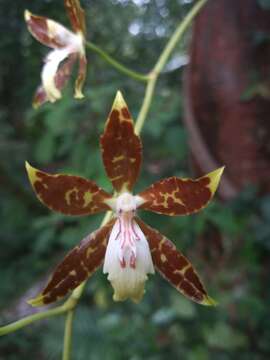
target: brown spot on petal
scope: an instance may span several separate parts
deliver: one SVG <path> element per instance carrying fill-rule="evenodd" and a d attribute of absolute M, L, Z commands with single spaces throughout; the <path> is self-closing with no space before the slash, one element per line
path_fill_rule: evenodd
<path fill-rule="evenodd" d="M 128 109 L 128 108 L 125 107 L 121 109 L 122 114 L 124 118 L 129 119 L 131 118 L 131 115 Z"/>

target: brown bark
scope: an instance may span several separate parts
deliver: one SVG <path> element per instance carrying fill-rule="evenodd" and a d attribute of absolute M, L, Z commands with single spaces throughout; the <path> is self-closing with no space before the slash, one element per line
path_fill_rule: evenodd
<path fill-rule="evenodd" d="M 270 16 L 270 12 L 261 8 L 256 0 L 210 0 L 195 21 L 190 52 L 190 63 L 185 76 L 186 110 L 185 122 L 189 133 L 192 156 L 195 166 L 199 167 L 200 173 L 209 171 L 224 164 L 226 169 L 220 189 L 220 194 L 225 200 L 233 197 L 248 184 L 258 185 L 262 192 L 270 191 L 270 81 Z"/>

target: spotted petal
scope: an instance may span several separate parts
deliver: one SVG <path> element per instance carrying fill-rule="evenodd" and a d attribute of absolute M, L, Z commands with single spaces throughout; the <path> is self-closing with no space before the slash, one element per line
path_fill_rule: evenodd
<path fill-rule="evenodd" d="M 85 36 L 86 31 L 85 18 L 85 13 L 83 9 L 81 8 L 79 0 L 66 0 L 64 1 L 67 12 L 69 16 L 72 27 L 75 33 L 76 32 L 82 32 Z"/>
<path fill-rule="evenodd" d="M 175 177 L 170 177 L 155 183 L 138 195 L 142 199 L 140 208 L 152 211 L 158 213 L 172 216 L 179 215 L 188 215 L 197 212 L 206 206 L 212 198 L 218 186 L 224 167 L 222 167 L 196 180 L 188 179 L 183 179 Z"/>
<path fill-rule="evenodd" d="M 106 200 L 111 199 L 111 195 L 100 188 L 92 181 L 76 176 L 59 174 L 53 175 L 40 171 L 32 167 L 26 162 L 26 167 L 30 181 L 37 196 L 42 203 L 51 209 L 67 215 L 84 215 L 97 213 L 103 211 L 109 210 L 110 208 L 105 202 Z"/>
<path fill-rule="evenodd" d="M 79 56 L 79 64 L 78 75 L 76 79 L 75 86 L 75 92 L 74 97 L 77 99 L 82 99 L 84 96 L 82 92 L 82 89 L 85 81 L 87 68 L 87 61 L 86 57 L 84 53 L 81 53 Z"/>
<path fill-rule="evenodd" d="M 105 254 L 108 238 L 115 221 L 115 219 L 91 234 L 81 241 L 81 243 L 72 250 L 69 253 L 62 262 L 58 265 L 44 290 L 35 298 L 27 302 L 33 306 L 40 306 L 52 303 L 62 298 L 70 291 L 74 289 L 94 273 L 103 262 Z"/>
<path fill-rule="evenodd" d="M 142 147 L 140 139 L 135 133 L 132 119 L 127 106 L 120 91 L 118 91 L 108 119 L 106 123 L 104 132 L 101 138 L 101 146 L 103 161 L 107 174 L 113 185 L 116 191 L 120 192 L 127 191 L 131 191 L 138 177 L 140 169 L 142 154 Z"/>
<path fill-rule="evenodd" d="M 26 10 L 24 15 L 26 23 L 27 23 L 28 29 L 33 36 L 40 42 L 45 45 L 55 49 L 66 47 L 73 42 L 74 34 L 66 28 L 57 22 L 53 20 L 49 19 L 45 17 L 35 15 Z"/>
<path fill-rule="evenodd" d="M 155 267 L 165 279 L 169 281 L 178 291 L 191 300 L 203 305 L 216 305 L 216 302 L 212 298 L 208 296 L 206 291 L 199 277 L 191 263 L 187 260 L 171 241 L 154 229 L 147 225 L 140 219 L 136 219 L 141 229 L 147 238 L 151 252 L 153 262 Z"/>

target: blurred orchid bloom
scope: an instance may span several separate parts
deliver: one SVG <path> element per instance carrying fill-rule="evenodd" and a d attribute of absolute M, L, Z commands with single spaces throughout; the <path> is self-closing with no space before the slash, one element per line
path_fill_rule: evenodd
<path fill-rule="evenodd" d="M 43 44 L 53 49 L 47 56 L 41 73 L 42 85 L 38 87 L 34 97 L 33 106 L 38 107 L 47 101 L 54 102 L 61 98 L 61 92 L 70 77 L 73 66 L 77 59 L 79 60 L 79 67 L 78 74 L 75 85 L 75 98 L 83 98 L 82 89 L 85 80 L 87 63 L 84 46 L 85 36 L 85 17 L 84 12 L 80 6 L 79 0 L 65 0 L 64 2 L 74 32 L 69 30 L 60 24 L 48 18 L 34 15 L 27 10 L 25 12 L 25 20 L 29 30 L 36 39 Z"/>
<path fill-rule="evenodd" d="M 114 196 L 108 193 L 99 187 L 92 181 L 77 176 L 57 174 L 53 175 L 37 170 L 26 163 L 29 179 L 37 196 L 42 203 L 51 209 L 67 215 L 89 215 L 108 210 L 113 210 L 114 216 L 111 221 L 88 236 L 66 256 L 64 260 L 58 265 L 45 289 L 34 299 L 28 301 L 33 307 L 51 303 L 60 299 L 92 275 L 104 261 L 103 272 L 108 274 L 108 278 L 114 289 L 114 301 L 121 301 L 129 298 L 136 302 L 140 301 L 144 293 L 144 288 L 147 275 L 154 273 L 154 267 L 179 291 L 191 300 L 204 305 L 215 305 L 214 300 L 209 297 L 202 283 L 190 262 L 179 252 L 171 241 L 154 229 L 144 223 L 136 214 L 137 209 L 143 209 L 166 215 L 172 216 L 193 214 L 206 206 L 214 195 L 224 168 L 218 169 L 196 180 L 171 177 L 158 181 L 137 195 L 132 195 L 132 190 L 139 174 L 142 157 L 142 145 L 139 136 L 135 134 L 133 121 L 122 95 L 118 91 L 100 140 L 103 161 L 106 172 L 116 192 Z"/>

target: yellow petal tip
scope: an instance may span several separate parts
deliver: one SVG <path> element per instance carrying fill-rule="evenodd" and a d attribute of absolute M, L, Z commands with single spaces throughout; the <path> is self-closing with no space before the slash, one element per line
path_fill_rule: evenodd
<path fill-rule="evenodd" d="M 28 162 L 29 161 L 25 161 L 25 166 L 26 170 L 29 175 L 35 170 Z"/>
<path fill-rule="evenodd" d="M 26 9 L 24 12 L 24 18 L 27 23 L 30 19 L 32 14 L 31 14 L 29 10 Z"/>
<path fill-rule="evenodd" d="M 208 187 L 213 195 L 215 193 L 221 178 L 222 174 L 224 170 L 225 166 L 223 166 L 213 171 L 205 176 L 210 178 L 210 183 Z"/>
<path fill-rule="evenodd" d="M 77 99 L 83 99 L 84 97 L 83 93 L 81 92 L 77 92 L 74 94 L 74 98 Z"/>
<path fill-rule="evenodd" d="M 38 109 L 40 105 L 38 103 L 34 102 L 32 104 L 33 109 L 37 110 Z"/>
<path fill-rule="evenodd" d="M 37 170 L 33 167 L 26 161 L 25 160 L 25 164 L 26 170 L 28 174 L 29 179 L 32 185 L 33 183 L 34 185 L 34 183 L 37 179 L 36 172 Z"/>
<path fill-rule="evenodd" d="M 209 296 L 205 296 L 205 297 L 201 304 L 207 306 L 217 306 L 218 304 L 218 302 L 214 300 L 214 299 Z"/>
<path fill-rule="evenodd" d="M 42 295 L 38 295 L 37 297 L 33 299 L 27 300 L 27 303 L 33 307 L 37 307 L 42 306 L 44 305 L 43 298 L 43 296 Z"/>
<path fill-rule="evenodd" d="M 127 106 L 124 99 L 122 94 L 120 90 L 118 90 L 116 94 L 112 108 L 115 109 L 120 109 L 124 107 L 128 107 Z"/>

